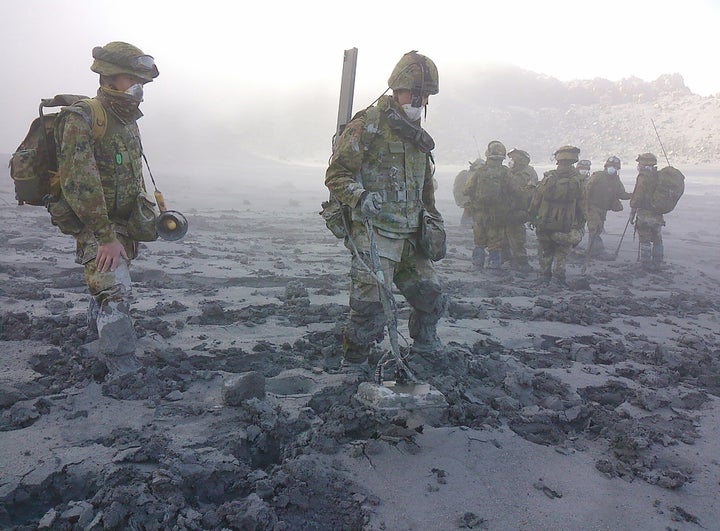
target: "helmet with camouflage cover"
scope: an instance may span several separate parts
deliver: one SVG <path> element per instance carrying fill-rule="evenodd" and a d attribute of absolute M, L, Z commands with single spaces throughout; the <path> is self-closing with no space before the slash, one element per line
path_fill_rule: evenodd
<path fill-rule="evenodd" d="M 591 161 L 587 159 L 581 159 L 583 160 L 579 160 L 577 164 L 577 168 L 580 170 L 590 170 L 592 165 Z"/>
<path fill-rule="evenodd" d="M 531 158 L 528 152 L 517 148 L 513 148 L 509 153 L 508 151 L 508 157 L 518 162 L 522 163 L 529 164 Z"/>
<path fill-rule="evenodd" d="M 636 162 L 637 162 L 643 165 L 652 166 L 657 166 L 657 157 L 652 153 L 646 152 L 648 153 L 643 153 L 638 155 Z"/>
<path fill-rule="evenodd" d="M 135 76 L 146 82 L 150 82 L 160 74 L 152 56 L 146 54 L 138 48 L 126 42 L 114 41 L 102 46 L 93 48 L 92 53 L 94 60 L 91 66 L 92 71 L 105 76 L 112 76 L 120 74 Z"/>
<path fill-rule="evenodd" d="M 394 90 L 409 90 L 420 96 L 438 94 L 439 90 L 439 80 L 438 71 L 435 64 L 431 59 L 424 55 L 420 54 L 414 50 L 405 54 L 395 66 L 388 80 L 388 86 Z"/>
<path fill-rule="evenodd" d="M 619 170 L 620 168 L 621 170 L 621 163 L 620 159 L 616 156 L 613 155 L 608 158 L 604 165 L 605 168 L 612 166 Z"/>
<path fill-rule="evenodd" d="M 566 160 L 574 163 L 578 161 L 579 157 L 580 149 L 574 146 L 568 145 L 564 145 L 557 149 L 553 155 L 556 161 Z"/>
<path fill-rule="evenodd" d="M 489 143 L 485 153 L 487 159 L 497 159 L 501 160 L 505 159 L 507 153 L 506 148 L 500 141 L 494 140 Z"/>

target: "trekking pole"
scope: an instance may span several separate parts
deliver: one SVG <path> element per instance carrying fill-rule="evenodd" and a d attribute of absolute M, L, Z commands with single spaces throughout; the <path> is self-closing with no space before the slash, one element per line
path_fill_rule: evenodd
<path fill-rule="evenodd" d="M 632 216 L 630 216 L 627 221 L 619 242 L 617 247 L 613 256 L 613 260 L 617 259 L 623 240 L 629 225 L 632 219 Z"/>
<path fill-rule="evenodd" d="M 655 131 L 655 133 L 659 142 L 662 151 L 668 165 L 669 166 L 671 166 L 671 164 L 668 157 L 655 125 L 654 121 L 651 118 L 651 122 Z"/>

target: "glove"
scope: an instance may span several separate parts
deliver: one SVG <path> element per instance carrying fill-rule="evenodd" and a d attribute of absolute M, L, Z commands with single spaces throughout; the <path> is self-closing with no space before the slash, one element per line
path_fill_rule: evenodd
<path fill-rule="evenodd" d="M 380 213 L 383 201 L 382 195 L 377 192 L 372 192 L 366 191 L 361 195 L 360 202 L 360 210 L 363 217 L 368 218 L 374 217 Z"/>
<path fill-rule="evenodd" d="M 632 209 L 630 213 L 630 224 L 634 225 L 636 218 L 636 209 Z"/>

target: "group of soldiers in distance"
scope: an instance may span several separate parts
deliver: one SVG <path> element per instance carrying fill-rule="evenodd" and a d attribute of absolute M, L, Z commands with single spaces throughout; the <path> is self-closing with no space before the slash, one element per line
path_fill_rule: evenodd
<path fill-rule="evenodd" d="M 623 211 L 621 200 L 630 200 L 631 213 L 629 223 L 634 223 L 640 240 L 640 262 L 643 269 L 658 269 L 663 259 L 661 231 L 664 221 L 661 214 L 647 210 L 641 197 L 644 192 L 644 181 L 656 174 L 657 158 L 651 152 L 638 155 L 638 180 L 633 193 L 627 192 L 619 177 L 622 161 L 614 155 L 607 159 L 602 170 L 591 173 L 590 160 L 579 160 L 579 148 L 567 145 L 558 148 L 554 155 L 558 168 L 546 172 L 541 181 L 532 165 L 530 155 L 522 149 L 512 149 L 509 153 L 500 141 L 491 141 L 486 148 L 485 160 L 479 158 L 456 176 L 453 188 L 456 203 L 463 208 L 462 225 L 472 225 L 474 240 L 472 262 L 476 268 L 492 272 L 501 270 L 506 266 L 523 273 L 534 271 L 528 260 L 526 227 L 535 230 L 538 246 L 538 284 L 566 286 L 566 260 L 568 255 L 583 239 L 586 226 L 588 234 L 586 258 L 613 259 L 605 249 L 602 237 L 607 211 Z M 508 165 L 503 164 L 506 158 L 510 159 Z"/>

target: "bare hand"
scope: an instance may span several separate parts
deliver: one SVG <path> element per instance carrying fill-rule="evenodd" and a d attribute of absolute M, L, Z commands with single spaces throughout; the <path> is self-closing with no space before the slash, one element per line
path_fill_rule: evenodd
<path fill-rule="evenodd" d="M 107 244 L 99 244 L 96 258 L 97 270 L 100 272 L 114 271 L 120 264 L 122 259 L 128 259 L 127 255 L 123 245 L 116 239 Z"/>

